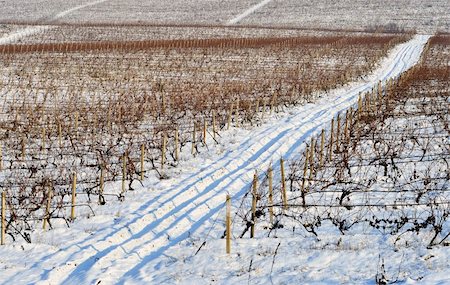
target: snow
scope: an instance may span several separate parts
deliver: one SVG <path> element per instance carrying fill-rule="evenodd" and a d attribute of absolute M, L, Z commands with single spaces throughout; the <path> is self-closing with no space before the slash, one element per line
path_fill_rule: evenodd
<path fill-rule="evenodd" d="M 306 282 L 313 283 L 371 282 L 379 268 L 378 253 L 383 252 L 387 275 L 407 275 L 415 272 L 429 282 L 449 282 L 448 263 L 450 254 L 413 246 L 405 251 L 397 252 L 387 249 L 382 241 L 368 240 L 364 235 L 348 238 L 331 232 L 319 242 L 308 238 L 283 239 L 233 240 L 231 256 L 226 255 L 222 238 L 225 194 L 232 194 L 234 208 L 251 182 L 255 169 L 264 170 L 281 157 L 294 158 L 299 156 L 307 140 L 328 124 L 332 117 L 354 105 L 360 93 L 369 90 L 379 82 L 397 76 L 417 63 L 429 35 L 417 35 L 411 40 L 394 48 L 375 71 L 363 80 L 321 95 L 318 101 L 267 116 L 263 125 L 249 129 L 234 128 L 221 134 L 220 144 L 216 145 L 209 141 L 209 150 L 203 149 L 194 159 L 187 150 L 182 155 L 182 161 L 178 167 L 165 170 L 169 179 L 161 180 L 152 176 L 127 194 L 124 202 L 109 201 L 105 206 L 93 205 L 95 216 L 80 210 L 77 221 L 68 228 L 64 224 L 55 222 L 53 230 L 48 231 L 36 230 L 32 237 L 32 244 L 7 239 L 7 245 L 0 247 L 0 270 L 3 282 L 14 284 L 32 283 L 39 284 L 99 284 L 148 284 L 162 283 L 203 284 L 268 283 L 281 284 Z M 120 188 L 120 182 L 109 187 Z M 279 242 L 278 253 L 274 255 Z"/>
<path fill-rule="evenodd" d="M 273 0 L 265 0 L 251 7 L 245 11 L 241 14 L 230 20 L 229 20 L 227 24 L 230 25 L 236 24 L 256 11 L 266 5 Z"/>

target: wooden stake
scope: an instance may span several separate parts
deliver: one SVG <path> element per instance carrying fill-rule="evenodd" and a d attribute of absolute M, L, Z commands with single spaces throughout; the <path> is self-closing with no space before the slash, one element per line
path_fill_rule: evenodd
<path fill-rule="evenodd" d="M 204 118 L 203 131 L 203 144 L 206 145 L 206 141 L 207 127 L 207 123 L 206 118 Z"/>
<path fill-rule="evenodd" d="M 229 254 L 231 253 L 231 200 L 229 195 L 227 195 L 226 198 L 226 253 Z"/>
<path fill-rule="evenodd" d="M 44 126 L 42 129 L 42 135 L 41 133 L 42 139 L 42 153 L 46 152 L 45 151 L 46 143 L 46 138 L 45 140 L 46 135 L 46 131 Z"/>
<path fill-rule="evenodd" d="M 161 166 L 161 170 L 163 170 L 165 162 L 166 154 L 166 150 L 167 138 L 165 134 L 163 134 L 162 137 L 162 149 Z"/>
<path fill-rule="evenodd" d="M 332 159 L 333 153 L 333 148 L 334 132 L 334 117 L 331 122 L 330 138 L 329 147 L 329 161 L 333 160 Z"/>
<path fill-rule="evenodd" d="M 310 153 L 309 151 L 310 156 L 309 160 L 310 164 L 310 181 L 312 178 L 312 176 L 314 172 L 314 159 L 315 143 L 314 138 L 311 138 L 311 140 Z"/>
<path fill-rule="evenodd" d="M 231 129 L 230 128 L 232 115 L 233 105 L 234 104 L 231 104 L 230 107 L 228 115 L 227 126 L 227 130 Z"/>
<path fill-rule="evenodd" d="M 326 130 L 322 129 L 321 134 L 321 139 L 320 152 L 319 163 L 319 167 L 322 167 L 323 165 L 323 155 L 324 151 L 325 135 L 325 131 Z"/>
<path fill-rule="evenodd" d="M 308 157 L 309 159 L 308 152 L 308 147 L 306 147 L 305 152 L 305 160 L 303 172 L 303 176 L 302 183 L 301 191 L 303 194 L 305 189 L 306 183 L 306 176 L 308 168 Z"/>
<path fill-rule="evenodd" d="M 1 230 L 0 245 L 4 245 L 5 243 L 6 225 L 6 191 L 3 191 L 1 195 Z"/>
<path fill-rule="evenodd" d="M 255 172 L 253 180 L 252 193 L 252 223 L 251 227 L 250 238 L 253 238 L 255 233 L 256 215 L 257 194 L 257 176 L 256 172 Z"/>
<path fill-rule="evenodd" d="M 127 171 L 126 167 L 127 165 L 126 156 L 126 152 L 122 157 L 122 186 L 121 193 L 122 195 L 125 191 L 126 187 L 126 179 Z"/>
<path fill-rule="evenodd" d="M 3 148 L 1 143 L 0 145 L 0 171 L 4 170 L 3 169 Z"/>
<path fill-rule="evenodd" d="M 270 165 L 268 172 L 269 193 L 269 198 L 268 196 L 269 202 L 269 212 L 270 224 L 273 225 L 273 215 L 274 217 L 273 210 L 273 170 L 271 166 Z"/>
<path fill-rule="evenodd" d="M 142 182 L 144 179 L 144 166 L 145 152 L 145 148 L 144 144 L 141 144 L 140 155 L 140 181 Z"/>
<path fill-rule="evenodd" d="M 337 116 L 336 129 L 336 152 L 339 152 L 340 148 L 340 130 L 341 120 L 339 112 Z"/>
<path fill-rule="evenodd" d="M 101 200 L 102 195 L 103 197 L 104 185 L 104 168 L 105 167 L 101 166 L 100 179 L 100 187 L 99 191 L 100 195 L 99 194 L 99 199 L 100 205 L 102 201 Z"/>
<path fill-rule="evenodd" d="M 192 147 L 191 151 L 192 155 L 195 155 L 195 151 L 196 135 L 196 124 L 194 123 L 193 133 L 192 142 Z"/>
<path fill-rule="evenodd" d="M 179 132 L 177 128 L 175 131 L 175 160 L 178 161 L 179 159 Z"/>
<path fill-rule="evenodd" d="M 62 148 L 62 128 L 61 123 L 58 123 L 58 139 L 60 148 Z"/>
<path fill-rule="evenodd" d="M 285 179 L 285 175 L 284 162 L 283 158 L 280 158 L 280 163 L 281 177 L 282 195 L 283 203 L 283 207 L 286 211 L 287 207 L 287 197 Z"/>
<path fill-rule="evenodd" d="M 46 230 L 47 224 L 47 222 L 50 218 L 50 211 L 51 203 L 53 195 L 52 188 L 49 188 L 48 193 L 47 203 L 46 207 L 45 216 L 43 222 L 43 230 Z"/>
<path fill-rule="evenodd" d="M 77 176 L 75 172 L 73 173 L 72 184 L 72 195 L 71 204 L 72 202 L 71 209 L 71 220 L 74 221 L 75 219 L 75 212 L 76 196 L 76 192 Z"/>
<path fill-rule="evenodd" d="M 215 112 L 213 109 L 212 114 L 212 125 L 213 139 L 216 140 L 216 121 Z"/>

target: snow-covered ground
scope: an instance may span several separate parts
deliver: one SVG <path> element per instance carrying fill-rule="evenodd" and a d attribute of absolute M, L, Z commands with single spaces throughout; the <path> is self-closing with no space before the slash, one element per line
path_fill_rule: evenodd
<path fill-rule="evenodd" d="M 109 0 L 103 1 L 75 0 L 69 1 L 53 0 L 30 1 L 26 0 L 3 0 L 0 4 L 0 22 L 43 22 L 54 21 L 76 23 L 96 22 L 119 23 L 152 23 L 201 24 L 224 25 L 229 24 L 279 26 L 290 26 L 310 28 L 349 29 L 364 29 L 370 27 L 393 25 L 409 29 L 416 29 L 420 31 L 431 32 L 438 30 L 450 31 L 449 0 L 421 0 L 399 1 L 379 0 L 375 1 L 365 0 L 343 0 L 337 1 L 321 0 L 312 2 L 305 0 L 228 0 L 224 1 L 214 0 L 191 1 L 181 0 L 166 1 L 148 0 Z M 55 15 L 67 10 L 71 12 L 63 18 L 54 19 Z M 90 5 L 76 11 L 70 11 L 73 7 L 80 7 L 85 5 Z"/>
<path fill-rule="evenodd" d="M 250 183 L 255 169 L 263 170 L 281 157 L 294 158 L 299 155 L 309 137 L 317 133 L 339 112 L 347 109 L 355 103 L 360 92 L 369 90 L 379 82 L 398 75 L 416 63 L 429 36 L 418 35 L 411 40 L 394 48 L 387 58 L 381 62 L 379 68 L 363 80 L 325 94 L 316 102 L 290 109 L 268 117 L 263 125 L 249 129 L 233 129 L 221 133 L 220 144 L 204 150 L 193 159 L 189 153 L 182 153 L 182 162 L 178 167 L 167 170 L 168 179 L 160 180 L 153 176 L 144 181 L 144 186 L 126 194 L 125 202 L 110 202 L 104 206 L 94 206 L 95 217 L 84 212 L 69 229 L 63 224 L 55 224 L 53 229 L 46 232 L 37 229 L 33 234 L 32 245 L 19 240 L 13 243 L 7 239 L 7 245 L 0 247 L 0 270 L 3 282 L 10 284 L 87 284 L 138 283 L 145 284 L 166 283 L 199 284 L 222 283 L 268 283 L 272 279 L 274 284 L 307 282 L 368 282 L 368 276 L 374 276 L 378 267 L 378 253 L 383 254 L 387 274 L 404 274 L 404 268 L 423 270 L 426 282 L 445 282 L 449 255 L 422 248 L 401 252 L 384 251 L 377 240 L 366 240 L 364 236 L 351 238 L 343 237 L 338 244 L 333 234 L 319 242 L 308 239 L 283 239 L 277 251 L 277 241 L 273 239 L 234 240 L 231 256 L 225 255 L 225 242 L 220 238 L 223 233 L 224 202 L 226 193 L 232 194 L 234 207 Z"/>

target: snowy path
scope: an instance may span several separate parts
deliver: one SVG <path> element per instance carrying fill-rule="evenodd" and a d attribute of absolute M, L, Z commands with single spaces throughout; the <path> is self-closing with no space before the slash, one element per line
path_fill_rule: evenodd
<path fill-rule="evenodd" d="M 259 3 L 251 7 L 242 13 L 238 15 L 232 19 L 227 22 L 227 25 L 232 25 L 236 24 L 241 21 L 245 18 L 252 14 L 259 9 L 260 9 L 272 1 L 273 0 L 264 0 Z"/>
<path fill-rule="evenodd" d="M 237 197 L 251 181 L 255 169 L 265 170 L 272 161 L 277 161 L 281 155 L 289 158 L 299 154 L 304 142 L 313 134 L 320 132 L 338 112 L 344 111 L 356 102 L 359 93 L 369 90 L 381 80 L 385 80 L 398 75 L 413 66 L 418 60 L 429 36 L 418 35 L 408 42 L 397 46 L 381 64 L 380 68 L 362 82 L 352 84 L 346 87 L 334 90 L 315 103 L 293 109 L 280 119 L 271 118 L 268 123 L 249 131 L 236 129 L 224 134 L 229 139 L 230 145 L 220 154 L 215 154 L 202 160 L 196 159 L 203 167 L 195 172 L 171 182 L 166 188 L 163 183 L 162 190 L 155 194 L 152 199 L 136 199 L 134 209 L 123 218 L 115 221 L 112 225 L 106 222 L 90 235 L 71 235 L 73 245 L 61 246 L 56 250 L 37 254 L 29 257 L 25 270 L 17 270 L 14 275 L 9 276 L 9 283 L 35 283 L 40 281 L 44 284 L 95 284 L 101 280 L 101 284 L 136 282 L 149 283 L 160 267 L 167 250 L 185 240 L 195 232 L 205 231 L 204 226 L 223 207 L 224 197 L 227 192 Z M 238 142 L 232 144 L 233 139 Z"/>
<path fill-rule="evenodd" d="M 18 41 L 29 36 L 49 30 L 52 27 L 48 26 L 31 26 L 33 27 L 28 27 L 14 31 L 0 38 L 0 44 L 10 44 Z M 110 0 L 98 0 L 84 4 L 68 9 L 57 14 L 50 18 L 45 24 L 51 23 L 64 17 L 76 11 L 105 2 Z"/>

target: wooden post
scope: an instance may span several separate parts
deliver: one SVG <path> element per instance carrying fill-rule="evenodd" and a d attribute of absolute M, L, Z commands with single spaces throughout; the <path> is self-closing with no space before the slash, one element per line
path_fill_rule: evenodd
<path fill-rule="evenodd" d="M 215 112 L 213 109 L 212 114 L 212 125 L 213 139 L 216 140 L 216 121 Z"/>
<path fill-rule="evenodd" d="M 287 207 L 287 197 L 285 179 L 285 175 L 284 162 L 283 158 L 280 158 L 280 163 L 281 179 L 282 193 L 283 207 L 286 211 Z"/>
<path fill-rule="evenodd" d="M 144 164 L 145 152 L 145 148 L 144 144 L 141 144 L 140 155 L 140 181 L 142 182 L 144 179 Z"/>
<path fill-rule="evenodd" d="M 353 107 L 350 107 L 350 109 L 348 119 L 348 126 L 347 143 L 348 143 L 350 139 L 350 134 L 352 126 L 353 120 Z"/>
<path fill-rule="evenodd" d="M 230 107 L 228 115 L 227 126 L 227 130 L 231 129 L 230 128 L 232 115 L 233 105 L 234 104 L 231 104 Z"/>
<path fill-rule="evenodd" d="M 26 138 L 22 137 L 21 144 L 21 153 L 22 161 L 25 161 L 25 139 Z"/>
<path fill-rule="evenodd" d="M 322 129 L 321 134 L 321 139 L 320 152 L 319 163 L 319 167 L 322 167 L 323 165 L 323 155 L 324 149 L 325 137 L 325 133 L 324 129 Z"/>
<path fill-rule="evenodd" d="M 0 245 L 4 245 L 5 243 L 6 225 L 6 191 L 3 191 L 1 197 L 1 230 Z"/>
<path fill-rule="evenodd" d="M 235 123 L 236 127 L 239 127 L 239 105 L 240 101 L 239 103 L 239 97 L 236 104 L 235 119 Z"/>
<path fill-rule="evenodd" d="M 177 128 L 175 131 L 175 160 L 178 161 L 179 159 L 179 132 Z"/>
<path fill-rule="evenodd" d="M 71 209 L 71 220 L 74 221 L 75 219 L 75 213 L 76 195 L 76 191 L 77 177 L 76 172 L 73 173 L 72 184 L 72 195 L 71 204 L 72 202 Z"/>
<path fill-rule="evenodd" d="M 340 114 L 339 112 L 337 116 L 336 129 L 336 152 L 339 152 L 340 148 L 340 129 L 341 121 Z"/>
<path fill-rule="evenodd" d="M 230 195 L 227 195 L 226 198 L 226 253 L 229 254 L 231 253 L 231 202 Z"/>
<path fill-rule="evenodd" d="M 193 133 L 192 142 L 192 146 L 191 151 L 192 155 L 195 155 L 195 151 L 196 135 L 196 125 L 194 121 Z"/>
<path fill-rule="evenodd" d="M 207 123 L 206 118 L 204 118 L 203 131 L 203 144 L 206 145 L 206 141 L 207 127 Z"/>
<path fill-rule="evenodd" d="M 49 188 L 48 192 L 47 203 L 46 207 L 45 216 L 43 222 L 43 230 L 46 230 L 47 224 L 47 220 L 51 219 L 50 218 L 50 210 L 52 197 L 53 195 L 52 188 Z"/>
<path fill-rule="evenodd" d="M 105 167 L 101 166 L 100 179 L 100 187 L 99 191 L 100 195 L 99 194 L 99 199 L 100 205 L 102 201 L 101 200 L 102 195 L 103 197 L 104 185 L 104 168 Z"/>
<path fill-rule="evenodd" d="M 270 166 L 268 171 L 269 195 L 268 200 L 269 198 L 269 214 L 270 224 L 273 225 L 273 186 L 273 170 L 271 166 Z"/>
<path fill-rule="evenodd" d="M 162 152 L 161 161 L 161 170 L 163 170 L 165 162 L 166 153 L 166 149 L 167 139 L 165 134 L 163 134 L 162 137 L 162 150 L 161 154 Z"/>
<path fill-rule="evenodd" d="M 310 156 L 309 160 L 310 166 L 310 181 L 312 178 L 312 176 L 314 172 L 314 159 L 315 143 L 314 138 L 311 138 L 311 140 L 310 153 L 309 151 Z"/>
<path fill-rule="evenodd" d="M 329 161 L 333 160 L 332 159 L 333 153 L 333 148 L 334 132 L 334 117 L 331 122 L 330 138 L 329 147 Z"/>
<path fill-rule="evenodd" d="M 306 176 L 308 168 L 308 158 L 309 160 L 308 151 L 308 146 L 305 150 L 305 159 L 303 172 L 303 176 L 302 183 L 301 191 L 303 194 L 305 189 L 306 183 Z"/>
<path fill-rule="evenodd" d="M 122 195 L 125 191 L 126 185 L 125 187 L 126 181 L 127 170 L 126 168 L 127 164 L 126 157 L 126 153 L 124 153 L 124 155 L 122 157 L 122 186 L 121 193 Z"/>
<path fill-rule="evenodd" d="M 257 173 L 255 172 L 253 180 L 252 191 L 252 223 L 251 227 L 250 238 L 253 238 L 255 233 L 256 215 L 257 194 Z"/>
<path fill-rule="evenodd" d="M 58 124 L 58 139 L 60 148 L 62 148 L 62 127 L 60 121 Z"/>
<path fill-rule="evenodd" d="M 348 127 L 349 118 L 348 120 L 349 116 L 349 112 L 347 109 L 345 117 L 344 131 L 343 138 L 344 143 L 345 142 L 347 142 L 348 131 L 349 125 Z"/>

